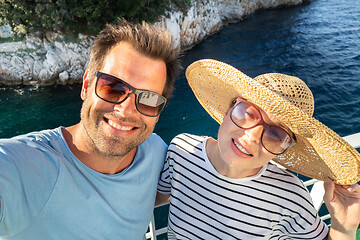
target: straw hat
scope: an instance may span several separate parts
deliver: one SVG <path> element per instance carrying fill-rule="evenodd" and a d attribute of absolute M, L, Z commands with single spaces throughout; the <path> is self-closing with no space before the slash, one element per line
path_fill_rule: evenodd
<path fill-rule="evenodd" d="M 220 125 L 225 114 L 233 100 L 240 96 L 255 104 L 266 112 L 273 114 L 295 134 L 298 143 L 283 154 L 276 156 L 273 160 L 286 168 L 309 177 L 324 180 L 328 177 L 338 184 L 352 184 L 360 181 L 360 154 L 351 146 L 333 131 L 312 117 L 314 110 L 314 100 L 311 91 L 303 81 L 296 77 L 275 73 L 264 74 L 253 79 L 230 65 L 211 59 L 195 61 L 186 69 L 186 74 L 189 84 L 198 100 L 205 109 Z"/>

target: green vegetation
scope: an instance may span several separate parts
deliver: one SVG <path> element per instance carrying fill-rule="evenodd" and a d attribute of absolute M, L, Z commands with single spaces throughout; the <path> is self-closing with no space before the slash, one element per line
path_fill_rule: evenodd
<path fill-rule="evenodd" d="M 190 0 L 183 1 L 179 0 L 0 0 L 0 25 L 8 23 L 17 35 L 21 36 L 31 32 L 45 38 L 47 32 L 62 32 L 68 34 L 75 34 L 79 33 L 88 34 L 94 34 L 103 28 L 106 23 L 114 23 L 117 19 L 122 17 L 133 22 L 138 22 L 144 20 L 148 22 L 154 22 L 159 15 L 163 14 L 168 7 L 172 5 L 181 9 L 189 7 Z"/>

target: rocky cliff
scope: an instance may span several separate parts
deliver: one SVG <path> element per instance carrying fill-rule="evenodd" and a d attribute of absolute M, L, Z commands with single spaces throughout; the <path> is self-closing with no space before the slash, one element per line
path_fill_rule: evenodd
<path fill-rule="evenodd" d="M 50 40 L 44 40 L 28 37 L 24 41 L 18 42 L 4 43 L 0 44 L 0 83 L 11 85 L 23 84 L 28 85 L 32 85 L 67 84 L 82 81 L 82 76 L 88 60 L 88 56 L 92 42 L 93 37 L 89 36 L 79 35 L 77 39 L 70 42 L 66 40 L 64 36 L 55 34 L 49 37 Z M 274 8 L 284 6 L 293 6 L 303 3 L 303 0 L 192 0 L 189 9 L 185 12 L 175 9 L 162 15 L 156 24 L 170 31 L 174 38 L 177 44 L 184 48 L 188 48 L 201 41 L 208 36 L 219 31 L 227 23 L 241 20 L 260 9 Z"/>

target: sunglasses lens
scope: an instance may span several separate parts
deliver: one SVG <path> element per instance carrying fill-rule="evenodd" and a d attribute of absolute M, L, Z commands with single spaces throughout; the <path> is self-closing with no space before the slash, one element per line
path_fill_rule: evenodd
<path fill-rule="evenodd" d="M 96 88 L 96 94 L 101 98 L 106 101 L 113 103 L 119 103 L 125 99 L 129 91 L 129 89 L 123 82 L 119 81 L 113 77 L 111 76 L 105 75 L 101 75 L 98 79 L 97 85 Z"/>
<path fill-rule="evenodd" d="M 116 104 L 120 104 L 128 97 L 130 93 L 134 93 L 136 96 L 136 102 L 135 102 L 137 110 L 144 115 L 154 117 L 159 115 L 166 105 L 167 99 L 161 95 L 151 91 L 143 90 L 136 89 L 120 79 L 103 73 L 96 72 L 97 80 L 95 92 L 98 97 L 108 102 Z"/>
<path fill-rule="evenodd" d="M 280 154 L 284 152 L 290 147 L 292 143 L 292 139 L 290 135 L 283 129 L 279 127 L 275 126 L 268 126 L 270 127 L 266 128 L 263 134 L 262 141 L 264 147 L 270 152 L 274 154 Z"/>
<path fill-rule="evenodd" d="M 255 106 L 247 102 L 240 102 L 233 108 L 231 114 L 231 118 L 236 125 L 240 127 L 245 129 L 250 128 L 254 126 L 262 120 L 261 115 L 259 111 L 255 108 Z"/>
<path fill-rule="evenodd" d="M 166 104 L 166 98 L 154 92 L 142 91 L 138 96 L 137 101 L 137 105 L 138 111 L 145 115 L 152 116 L 157 116 L 164 108 Z"/>

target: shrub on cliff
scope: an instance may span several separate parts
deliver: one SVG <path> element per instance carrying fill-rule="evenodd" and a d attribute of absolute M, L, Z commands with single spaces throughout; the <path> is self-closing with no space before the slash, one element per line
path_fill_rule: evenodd
<path fill-rule="evenodd" d="M 157 16 L 163 13 L 166 8 L 170 4 L 171 0 L 0 0 L 0 24 L 8 23 L 12 27 L 13 31 L 19 35 L 23 35 L 29 33 L 36 33 L 44 38 L 46 32 L 80 33 L 91 34 L 97 33 L 107 23 L 111 23 L 115 22 L 117 18 L 122 17 L 131 21 L 136 22 L 143 20 L 151 22 L 155 20 Z M 174 1 L 179 3 L 179 0 Z"/>

